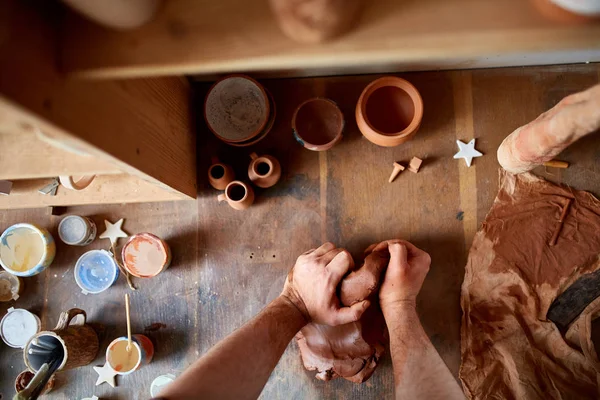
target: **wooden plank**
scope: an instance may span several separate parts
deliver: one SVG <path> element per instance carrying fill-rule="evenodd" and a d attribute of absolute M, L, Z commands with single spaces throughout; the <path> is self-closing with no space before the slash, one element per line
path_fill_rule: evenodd
<path fill-rule="evenodd" d="M 87 82 L 64 78 L 57 70 L 55 21 L 50 4 L 43 2 L 23 2 L 12 0 L 1 3 L 6 24 L 0 37 L 0 95 L 25 109 L 24 121 L 68 146 L 82 149 L 87 153 L 112 164 L 124 172 L 135 175 L 169 191 L 184 193 L 191 198 L 196 197 L 195 141 L 190 112 L 190 93 L 188 83 L 180 77 L 102 82 Z"/>
<path fill-rule="evenodd" d="M 53 177 L 62 175 L 113 174 L 123 173 L 115 165 L 86 154 L 80 150 L 57 146 L 56 142 L 45 138 L 43 134 L 32 126 L 27 124 L 21 124 L 13 118 L 17 115 L 13 106 L 5 102 L 0 97 L 0 179 L 23 179 Z"/>
<path fill-rule="evenodd" d="M 278 28 L 266 1 L 226 0 L 211 2 L 191 0 L 168 1 L 153 21 L 138 29 L 126 32 L 110 31 L 71 13 L 67 20 L 62 44 L 64 69 L 73 75 L 97 78 L 133 77 L 181 74 L 216 74 L 236 72 L 266 72 L 277 75 L 299 76 L 386 72 L 412 70 L 464 69 L 503 66 L 552 64 L 600 61 L 600 25 L 565 25 L 544 19 L 529 0 L 439 0 L 400 2 L 393 0 L 365 1 L 363 15 L 352 31 L 327 43 L 314 45 L 296 43 L 284 36 Z"/>
<path fill-rule="evenodd" d="M 35 208 L 49 206 L 60 206 L 94 204 L 108 204 L 150 202 L 181 200 L 190 200 L 183 194 L 167 191 L 137 177 L 123 174 L 121 175 L 97 176 L 90 186 L 81 191 L 70 190 L 59 186 L 56 196 L 44 195 L 37 191 L 53 180 L 51 179 L 18 180 L 13 182 L 13 188 L 9 196 L 0 196 L 0 209 Z"/>
<path fill-rule="evenodd" d="M 118 378 L 118 390 L 104 384 L 93 388 L 96 375 L 90 366 L 60 373 L 62 387 L 51 395 L 57 400 L 78 399 L 92 395 L 115 400 L 149 398 L 148 389 L 154 377 L 168 372 L 177 375 L 218 341 L 243 324 L 280 293 L 286 276 L 298 255 L 328 239 L 350 250 L 357 260 L 368 243 L 394 236 L 406 237 L 432 254 L 433 263 L 418 300 L 420 318 L 434 345 L 455 376 L 459 366 L 460 289 L 473 221 L 479 228 L 496 195 L 498 163 L 494 154 L 500 142 L 515 128 L 540 114 L 568 93 L 578 91 L 598 82 L 598 65 L 468 71 L 467 76 L 454 72 L 439 72 L 400 74 L 420 89 L 425 105 L 424 122 L 414 139 L 396 148 L 380 148 L 363 139 L 354 122 L 354 106 L 363 87 L 377 76 L 364 76 L 264 81 L 276 100 L 278 117 L 272 132 L 260 143 L 250 149 L 232 148 L 216 140 L 202 124 L 199 128 L 201 143 L 199 171 L 207 171 L 212 154 L 231 164 L 239 177 L 245 177 L 251 151 L 277 156 L 283 167 L 282 181 L 270 189 L 256 189 L 256 204 L 242 213 L 216 201 L 217 192 L 204 179 L 197 201 L 122 205 L 68 207 L 68 213 L 91 216 L 101 228 L 105 219 L 127 218 L 123 227 L 127 233 L 152 232 L 166 239 L 174 253 L 171 267 L 156 278 L 136 280 L 141 288 L 132 295 L 132 331 L 149 335 L 158 350 L 152 363 L 135 372 L 135 376 Z M 102 365 L 105 348 L 112 339 L 126 333 L 123 295 L 127 286 L 122 278 L 104 294 L 85 296 L 78 290 L 73 278 L 73 264 L 84 251 L 108 245 L 99 239 L 85 249 L 58 243 L 56 262 L 43 274 L 26 280 L 26 291 L 16 304 L 39 312 L 46 327 L 53 327 L 61 310 L 76 306 L 87 310 L 91 321 L 103 324 L 107 330 L 101 341 L 101 353 L 93 365 Z M 391 363 L 388 351 L 371 380 L 359 385 L 339 379 L 328 383 L 315 380 L 313 374 L 303 369 L 296 344 L 290 344 L 263 391 L 261 399 L 393 399 L 394 388 Z M 309 152 L 294 141 L 290 131 L 291 114 L 299 103 L 312 96 L 327 96 L 338 102 L 347 120 L 343 141 L 326 153 Z M 538 169 L 538 174 L 600 195 L 598 151 L 600 135 L 592 135 L 560 155 L 573 164 L 568 170 Z M 0 363 L 0 394 L 12 396 L 12 381 L 24 367 L 21 352 L 4 347 Z M 60 218 L 48 216 L 38 210 L 9 210 L 1 213 L 0 231 L 17 222 L 29 221 L 49 228 L 54 235 Z M 472 133 L 484 156 L 474 160 L 475 186 L 472 177 L 463 175 L 464 161 L 451 158 L 457 151 L 455 140 Z M 392 184 L 387 183 L 393 161 L 408 161 L 414 155 L 425 159 L 419 174 L 404 171 Z M 16 303 L 0 303 L 1 313 Z M 208 86 L 198 85 L 201 94 Z"/>

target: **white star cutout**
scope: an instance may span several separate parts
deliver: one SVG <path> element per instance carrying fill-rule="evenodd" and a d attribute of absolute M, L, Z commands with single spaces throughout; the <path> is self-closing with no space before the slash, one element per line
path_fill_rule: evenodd
<path fill-rule="evenodd" d="M 459 152 L 454 155 L 454 159 L 464 158 L 466 163 L 467 167 L 471 167 L 472 159 L 476 157 L 481 157 L 483 154 L 475 149 L 475 139 L 473 139 L 467 144 L 459 140 L 456 141 L 459 148 Z"/>
<path fill-rule="evenodd" d="M 109 384 L 114 388 L 116 385 L 115 381 L 115 377 L 117 374 L 110 366 L 107 361 L 104 366 L 100 367 L 94 366 L 93 368 L 99 376 L 96 382 L 96 386 L 97 386 L 105 382 Z"/>
<path fill-rule="evenodd" d="M 104 238 L 110 239 L 112 245 L 116 245 L 118 238 L 126 238 L 129 236 L 121 229 L 124 219 L 121 219 L 114 224 L 106 220 L 105 221 L 106 230 L 100 235 L 100 239 L 106 239 Z"/>

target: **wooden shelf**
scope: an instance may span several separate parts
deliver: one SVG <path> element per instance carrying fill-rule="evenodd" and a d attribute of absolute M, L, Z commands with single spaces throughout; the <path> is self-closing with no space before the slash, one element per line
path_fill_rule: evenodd
<path fill-rule="evenodd" d="M 116 174 L 123 173 L 116 166 L 92 156 L 77 154 L 54 146 L 41 140 L 35 133 L 4 134 L 0 133 L 0 179 L 12 180 L 53 177 L 61 175 Z"/>
<path fill-rule="evenodd" d="M 294 42 L 283 35 L 277 27 L 266 1 L 228 0 L 214 1 L 172 0 L 167 2 L 155 20 L 136 30 L 128 32 L 109 31 L 70 12 L 67 18 L 62 44 L 64 66 L 66 71 L 80 77 L 97 78 L 115 78 L 183 74 L 214 74 L 241 71 L 287 71 L 296 76 L 322 74 L 360 73 L 409 70 L 458 69 L 519 65 L 574 63 L 600 60 L 600 25 L 563 25 L 547 20 L 527 0 L 473 0 L 365 1 L 365 9 L 360 21 L 352 31 L 337 39 L 321 45 L 305 45 Z"/>
<path fill-rule="evenodd" d="M 97 176 L 90 186 L 81 191 L 75 191 L 59 187 L 56 196 L 44 195 L 37 190 L 52 181 L 48 179 L 41 179 L 14 181 L 11 194 L 7 196 L 0 196 L 0 209 L 33 208 L 49 206 L 55 206 L 99 204 L 135 203 L 153 201 L 189 200 L 190 198 L 183 194 L 165 190 L 134 176 L 124 174 L 108 176 Z"/>

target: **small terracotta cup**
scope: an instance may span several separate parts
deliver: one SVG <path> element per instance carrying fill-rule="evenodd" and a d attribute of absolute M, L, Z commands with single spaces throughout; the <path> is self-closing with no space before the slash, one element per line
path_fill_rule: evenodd
<path fill-rule="evenodd" d="M 259 157 L 256 153 L 252 153 L 250 156 L 252 160 L 248 168 L 248 174 L 249 178 L 255 186 L 262 188 L 267 188 L 276 184 L 279 180 L 281 176 L 281 166 L 277 159 L 269 155 L 264 155 Z"/>
<path fill-rule="evenodd" d="M 405 142 L 416 134 L 420 126 L 423 115 L 423 101 L 418 91 L 411 83 L 398 77 L 388 76 L 373 81 L 363 90 L 356 107 L 356 121 L 361 132 L 371 142 L 383 147 L 393 147 Z"/>
<path fill-rule="evenodd" d="M 237 210 L 242 210 L 246 209 L 252 205 L 254 201 L 254 192 L 252 188 L 244 182 L 238 181 L 233 181 L 227 185 L 224 193 L 218 196 L 218 202 L 225 201 L 233 208 Z"/>
<path fill-rule="evenodd" d="M 35 375 L 35 374 L 28 370 L 25 370 L 18 375 L 15 381 L 15 389 L 16 393 L 23 391 L 29 384 Z M 54 373 L 49 379 L 41 393 L 41 395 L 47 394 L 52 391 L 54 387 L 56 379 Z"/>
<path fill-rule="evenodd" d="M 222 163 L 217 159 L 213 157 L 212 162 L 213 164 L 209 167 L 208 172 L 208 177 L 210 185 L 214 188 L 218 190 L 224 190 L 229 183 L 235 179 L 235 175 L 232 167 L 226 164 Z"/>
<path fill-rule="evenodd" d="M 314 98 L 306 101 L 299 105 L 295 111 L 292 120 L 292 128 L 295 139 L 307 149 L 315 151 L 324 151 L 330 149 L 341 140 L 345 123 L 343 114 L 335 102 L 325 98 Z"/>

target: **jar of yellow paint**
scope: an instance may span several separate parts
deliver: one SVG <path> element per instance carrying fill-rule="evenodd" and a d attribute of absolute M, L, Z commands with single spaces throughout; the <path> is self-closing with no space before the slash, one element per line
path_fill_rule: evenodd
<path fill-rule="evenodd" d="M 25 223 L 21 223 L 9 227 L 0 237 L 0 265 L 8 272 L 14 275 L 22 277 L 29 277 L 38 274 L 46 269 L 51 264 L 54 259 L 56 251 L 55 243 L 53 238 L 47 230 L 32 224 Z"/>

